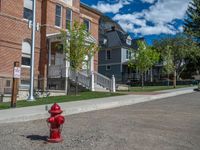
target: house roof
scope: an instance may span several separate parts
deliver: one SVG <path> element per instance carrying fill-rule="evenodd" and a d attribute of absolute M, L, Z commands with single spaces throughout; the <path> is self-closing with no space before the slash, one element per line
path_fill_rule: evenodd
<path fill-rule="evenodd" d="M 102 40 L 100 44 L 104 43 L 103 42 L 102 43 L 103 39 L 107 39 L 107 44 L 105 45 L 103 44 L 104 45 L 100 45 L 104 48 L 122 47 L 125 48 L 131 48 L 135 50 L 139 49 L 138 48 L 137 41 L 145 41 L 145 39 L 144 38 L 132 39 L 130 35 L 128 33 L 122 32 L 113 28 L 112 30 L 108 31 L 104 34 L 102 36 L 101 40 Z M 128 45 L 127 43 L 127 39 L 128 37 L 131 41 L 131 45 Z"/>
<path fill-rule="evenodd" d="M 111 29 L 111 26 L 113 26 L 118 30 L 125 33 L 125 32 L 120 25 L 109 17 L 103 14 L 102 13 L 100 20 L 100 25 L 103 24 L 107 24 L 105 23 L 110 24 L 110 28 L 108 29 L 104 28 L 103 30 L 107 30 L 107 31 Z M 101 29 L 101 26 L 100 27 Z"/>
<path fill-rule="evenodd" d="M 132 48 L 136 49 L 137 47 L 136 40 L 131 39 L 129 34 L 128 34 L 124 32 L 122 32 L 118 30 L 112 29 L 114 30 L 111 30 L 105 33 L 105 35 L 108 40 L 107 47 L 113 47 L 113 45 L 120 47 L 131 48 Z M 131 45 L 127 44 L 127 38 L 130 38 L 131 42 Z"/>
<path fill-rule="evenodd" d="M 103 13 L 96 9 L 82 2 L 80 2 L 80 6 L 81 6 L 93 12 L 94 13 L 95 13 L 101 16 L 102 14 L 103 16 Z"/>

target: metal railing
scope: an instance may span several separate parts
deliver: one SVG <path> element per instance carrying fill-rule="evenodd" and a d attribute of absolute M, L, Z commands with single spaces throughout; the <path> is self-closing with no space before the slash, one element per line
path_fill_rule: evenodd
<path fill-rule="evenodd" d="M 53 66 L 49 66 L 48 69 L 48 77 L 51 78 L 59 78 L 67 76 L 66 75 L 66 69 L 65 65 L 51 65 Z"/>
<path fill-rule="evenodd" d="M 69 72 L 69 79 L 70 79 L 75 82 L 76 80 L 76 75 L 78 78 L 78 83 L 85 87 L 85 88 L 89 89 L 90 87 L 91 79 L 90 81 L 90 76 L 87 76 L 86 74 L 79 72 L 76 73 L 74 70 L 70 69 Z"/>
<path fill-rule="evenodd" d="M 99 85 L 109 90 L 111 90 L 112 86 L 111 87 L 112 83 L 112 80 L 105 76 L 96 72 L 94 72 L 94 82 Z"/>
<path fill-rule="evenodd" d="M 92 85 L 96 84 L 101 86 L 102 87 L 107 89 L 108 90 L 112 91 L 112 80 L 105 76 L 96 72 L 95 71 L 92 75 L 94 75 L 94 80 L 92 80 L 91 75 L 86 75 L 88 74 L 85 71 L 81 72 L 80 71 L 76 73 L 72 68 L 68 68 L 70 69 L 66 71 L 67 68 L 63 65 L 53 65 L 55 66 L 50 66 L 48 70 L 48 78 L 59 78 L 64 77 L 66 76 L 66 72 L 68 72 L 68 77 L 74 82 L 76 82 L 76 75 L 78 78 L 78 84 L 88 89 L 92 89 Z M 92 83 L 93 82 L 95 83 Z"/>

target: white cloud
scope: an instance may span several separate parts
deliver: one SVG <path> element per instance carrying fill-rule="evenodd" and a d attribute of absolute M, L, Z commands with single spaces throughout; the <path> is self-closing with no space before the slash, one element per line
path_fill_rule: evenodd
<path fill-rule="evenodd" d="M 103 2 L 105 1 L 98 1 L 97 5 L 92 5 L 93 8 L 95 8 L 104 13 L 118 13 L 120 9 L 124 7 L 125 5 L 129 5 L 133 0 L 120 0 L 116 3 L 112 3 L 114 4 Z"/>
<path fill-rule="evenodd" d="M 140 0 L 144 3 L 150 3 L 151 4 L 155 2 L 155 0 Z"/>
<path fill-rule="evenodd" d="M 142 17 L 141 14 L 137 13 L 132 13 L 134 14 L 126 14 L 122 15 L 118 14 L 113 17 L 114 20 L 117 20 L 122 22 L 126 22 L 128 24 L 134 24 L 140 26 L 145 26 L 146 24 L 146 20 L 142 19 L 139 18 Z"/>
<path fill-rule="evenodd" d="M 173 28 L 170 28 L 166 25 L 159 24 L 161 25 L 149 26 L 145 26 L 141 28 L 135 29 L 133 31 L 138 34 L 147 35 L 151 35 L 152 33 L 158 35 L 162 33 L 163 34 L 172 34 L 172 35 L 176 34 L 176 32 L 175 28 L 171 29 Z"/>
<path fill-rule="evenodd" d="M 188 7 L 188 5 L 191 0 L 159 0 L 156 4 L 150 7 L 149 10 L 146 10 L 142 13 L 144 14 L 146 19 L 155 23 L 167 23 L 173 21 L 175 19 L 183 19 L 186 11 Z"/>
<path fill-rule="evenodd" d="M 175 25 L 172 25 L 173 22 L 178 19 L 178 20 L 182 20 L 184 18 L 188 5 L 191 0 L 159 0 L 155 3 L 156 4 L 149 7 L 151 8 L 141 11 L 143 12 L 139 12 L 130 14 L 118 14 L 113 17 L 113 19 L 119 22 L 119 23 L 126 31 L 131 32 L 137 34 L 147 35 L 160 34 L 162 33 L 167 34 L 175 34 L 182 31 L 181 27 L 177 29 L 176 30 Z M 147 1 L 151 1 L 149 0 L 144 0 Z"/>

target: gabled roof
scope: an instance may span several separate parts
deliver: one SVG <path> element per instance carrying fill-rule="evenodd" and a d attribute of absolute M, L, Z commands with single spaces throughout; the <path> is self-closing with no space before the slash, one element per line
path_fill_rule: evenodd
<path fill-rule="evenodd" d="M 121 47 L 128 48 L 132 48 L 136 50 L 138 48 L 137 43 L 138 40 L 143 40 L 144 42 L 144 38 L 134 39 L 130 38 L 130 35 L 126 33 L 122 32 L 118 30 L 113 30 L 115 29 L 108 31 L 102 36 L 106 39 L 107 39 L 107 45 L 102 47 L 105 47 L 109 48 L 116 47 Z M 131 45 L 128 45 L 127 43 L 127 39 L 131 40 Z"/>
<path fill-rule="evenodd" d="M 106 23 L 111 25 L 112 26 L 113 26 L 118 30 L 125 33 L 125 32 L 122 28 L 117 22 L 113 20 L 109 17 L 103 14 L 102 16 L 101 14 L 100 23 L 100 27 L 101 29 L 101 24 L 106 24 Z M 104 28 L 103 30 L 105 30 Z"/>
<path fill-rule="evenodd" d="M 103 16 L 103 13 L 96 9 L 82 2 L 80 2 L 80 6 L 81 6 L 93 12 L 94 13 L 95 13 L 101 16 L 102 14 Z"/>

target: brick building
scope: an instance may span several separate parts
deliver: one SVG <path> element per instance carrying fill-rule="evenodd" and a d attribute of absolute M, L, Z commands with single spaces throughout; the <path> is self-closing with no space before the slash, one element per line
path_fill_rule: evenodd
<path fill-rule="evenodd" d="M 47 86 L 46 80 L 51 80 L 48 77 L 50 66 L 62 65 L 62 55 L 58 52 L 57 54 L 58 49 L 55 45 L 59 42 L 59 34 L 61 29 L 65 29 L 70 28 L 75 20 L 86 24 L 88 30 L 91 34 L 91 38 L 93 42 L 98 41 L 98 35 L 99 21 L 100 13 L 97 11 L 82 3 L 78 0 L 37 0 L 36 9 L 37 10 L 36 17 L 36 21 L 38 24 L 39 29 L 36 33 L 35 56 L 35 66 L 34 70 L 35 82 L 35 86 Z M 13 65 L 14 61 L 19 61 L 21 68 L 21 73 L 20 88 L 25 88 L 29 86 L 29 81 L 31 53 L 31 25 L 30 21 L 32 18 L 32 0 L 0 0 L 0 93 L 6 93 L 11 89 L 13 73 Z M 97 53 L 93 59 L 93 69 L 97 72 L 98 64 L 98 58 Z M 41 79 L 41 82 L 38 81 Z"/>

